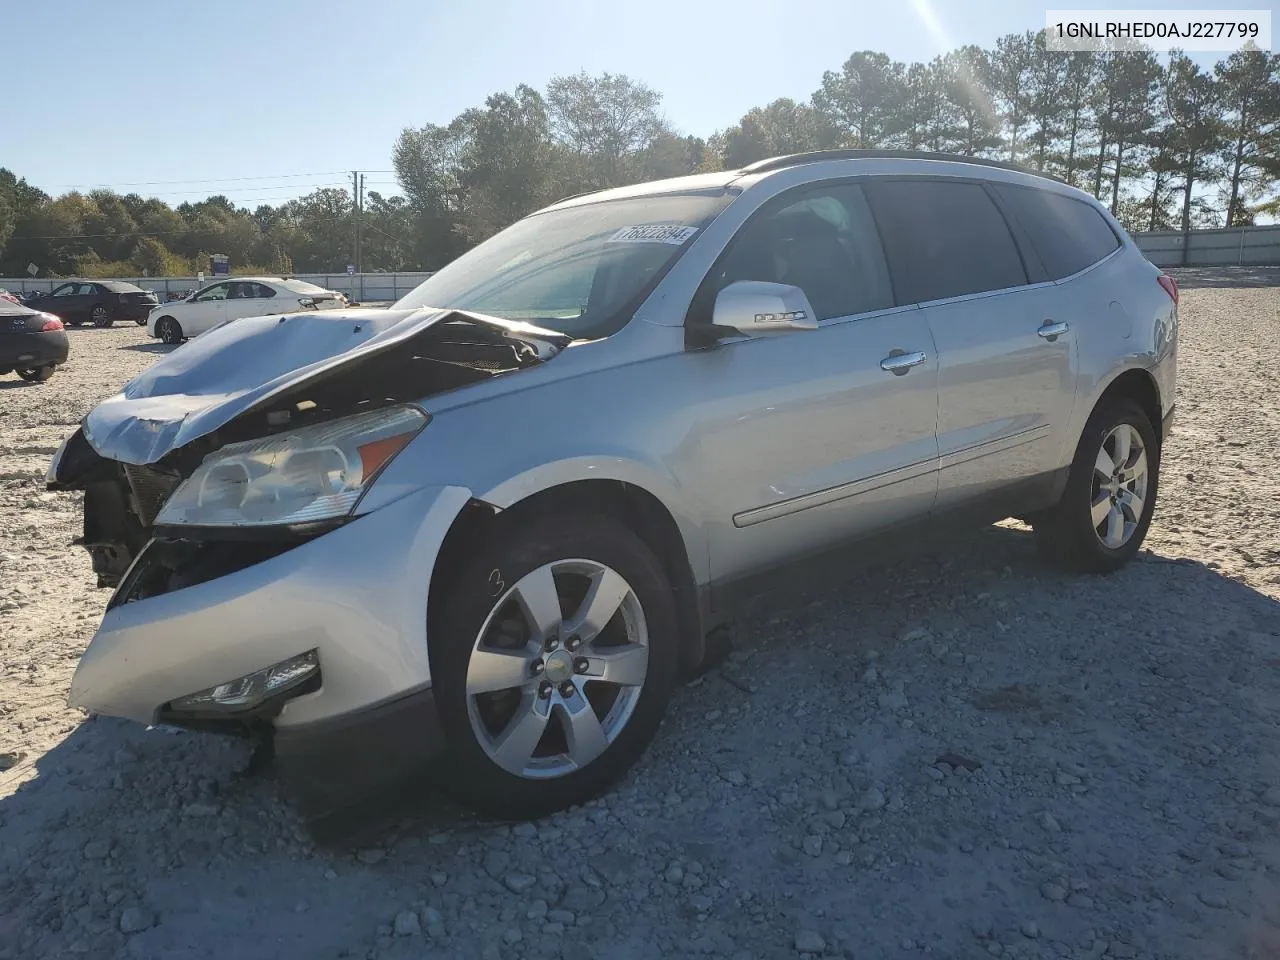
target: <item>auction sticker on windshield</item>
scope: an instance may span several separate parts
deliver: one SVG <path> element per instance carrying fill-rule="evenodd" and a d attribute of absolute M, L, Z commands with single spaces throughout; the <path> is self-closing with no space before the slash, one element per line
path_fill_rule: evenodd
<path fill-rule="evenodd" d="M 611 236 L 608 242 L 654 242 L 681 245 L 696 233 L 699 228 L 675 224 L 650 224 L 624 227 Z"/>

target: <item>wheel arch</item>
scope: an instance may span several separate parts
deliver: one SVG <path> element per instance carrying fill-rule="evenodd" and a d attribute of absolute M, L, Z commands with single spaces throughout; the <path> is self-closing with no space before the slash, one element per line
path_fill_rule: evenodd
<path fill-rule="evenodd" d="M 1158 442 L 1162 442 L 1162 423 L 1164 412 L 1159 386 L 1151 372 L 1143 367 L 1132 367 L 1121 371 L 1106 383 L 1086 413 L 1086 419 L 1103 404 L 1121 398 L 1133 400 L 1141 407 L 1148 417 Z"/>
<path fill-rule="evenodd" d="M 618 478 L 589 478 L 563 481 L 529 491 L 517 499 L 474 497 L 458 514 L 445 537 L 432 572 L 427 601 L 428 613 L 441 610 L 441 599 L 451 590 L 451 577 L 483 543 L 532 517 L 564 511 L 604 513 L 619 520 L 646 543 L 663 565 L 673 589 L 680 626 L 681 668 L 688 671 L 699 665 L 705 653 L 705 613 L 703 599 L 695 569 L 700 551 L 692 548 L 677 519 L 659 496 L 644 486 Z"/>

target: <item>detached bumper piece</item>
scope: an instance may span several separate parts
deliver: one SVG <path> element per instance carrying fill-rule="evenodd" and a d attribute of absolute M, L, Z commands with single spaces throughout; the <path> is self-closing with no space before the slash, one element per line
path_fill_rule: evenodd
<path fill-rule="evenodd" d="M 421 774 L 443 751 L 443 736 L 432 690 L 428 689 L 347 716 L 300 725 L 276 728 L 274 735 L 274 755 L 283 788 L 306 820 L 315 821 L 346 810 L 379 796 Z"/>

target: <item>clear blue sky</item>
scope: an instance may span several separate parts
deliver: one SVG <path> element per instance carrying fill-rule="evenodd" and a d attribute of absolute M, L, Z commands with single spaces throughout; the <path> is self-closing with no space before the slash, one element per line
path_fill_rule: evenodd
<path fill-rule="evenodd" d="M 403 126 L 445 122 L 490 94 L 525 82 L 540 88 L 556 73 L 620 71 L 647 83 L 664 94 L 664 113 L 679 130 L 704 136 L 737 120 L 746 110 L 781 96 L 804 99 L 855 49 L 876 49 L 902 61 L 925 60 L 967 42 L 989 46 L 1001 34 L 1043 27 L 1045 6 L 1151 8 L 1248 6 L 1274 9 L 1276 3 L 1166 0 L 1158 2 L 947 0 L 647 0 L 635 4 L 585 0 L 354 0 L 0 0 L 0 36 L 4 37 L 5 122 L 0 132 L 0 163 L 51 193 L 105 186 L 179 202 L 221 191 L 243 206 L 282 200 L 320 185 L 347 185 L 341 170 L 389 171 L 392 145 Z M 394 176 L 384 171 L 368 175 L 369 189 L 394 192 Z"/>

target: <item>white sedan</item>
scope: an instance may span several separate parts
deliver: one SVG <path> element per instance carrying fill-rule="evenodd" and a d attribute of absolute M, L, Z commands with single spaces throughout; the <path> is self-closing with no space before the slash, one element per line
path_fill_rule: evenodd
<path fill-rule="evenodd" d="M 300 280 L 276 277 L 240 277 L 219 281 L 205 286 L 184 300 L 160 304 L 151 310 L 147 321 L 148 333 L 166 343 L 176 344 L 189 337 L 193 337 L 225 321 L 246 317 L 346 307 L 348 302 L 344 294 Z"/>

